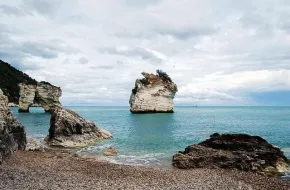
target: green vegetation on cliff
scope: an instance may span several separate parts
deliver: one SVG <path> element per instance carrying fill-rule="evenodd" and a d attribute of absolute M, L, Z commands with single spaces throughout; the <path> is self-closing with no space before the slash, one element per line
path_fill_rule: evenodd
<path fill-rule="evenodd" d="M 19 89 L 18 84 L 21 83 L 33 84 L 37 84 L 37 81 L 33 79 L 26 74 L 21 71 L 18 70 L 9 64 L 1 60 L 0 61 L 0 87 L 5 95 L 8 96 L 9 102 L 18 103 L 19 97 Z"/>

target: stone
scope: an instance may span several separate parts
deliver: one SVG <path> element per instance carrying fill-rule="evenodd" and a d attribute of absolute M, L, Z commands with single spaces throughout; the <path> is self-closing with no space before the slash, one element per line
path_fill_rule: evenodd
<path fill-rule="evenodd" d="M 50 146 L 65 147 L 79 147 L 86 146 L 90 144 L 94 143 L 98 140 L 112 138 L 112 135 L 107 131 L 98 127 L 91 121 L 85 119 L 80 116 L 75 112 L 71 110 L 63 108 L 57 108 L 51 111 L 51 116 L 49 134 L 49 136 L 45 138 L 46 143 Z"/>
<path fill-rule="evenodd" d="M 157 74 L 149 74 L 144 72 L 141 74 L 145 77 L 142 79 L 137 79 L 135 83 L 135 87 L 132 91 L 129 102 L 130 104 L 130 111 L 133 113 L 173 113 L 174 104 L 173 100 L 177 91 L 178 91 L 177 86 L 170 78 L 167 74 L 161 71 L 157 70 Z"/>
<path fill-rule="evenodd" d="M 3 93 L 1 89 L 0 90 L 0 165 L 4 159 L 9 157 L 14 151 L 19 150 L 24 150 L 26 146 L 26 134 L 24 128 L 24 126 L 14 117 L 12 112 L 8 107 L 8 99 Z"/>
<path fill-rule="evenodd" d="M 286 171 L 289 161 L 280 149 L 270 144 L 264 139 L 258 136 L 253 136 L 245 134 L 219 134 L 215 133 L 208 139 L 198 144 L 194 144 L 186 148 L 185 150 L 178 153 L 173 156 L 173 166 L 181 169 L 200 168 L 217 168 L 234 169 L 271 176 L 280 174 Z"/>
<path fill-rule="evenodd" d="M 29 151 L 44 151 L 45 148 L 40 141 L 30 136 L 27 136 L 27 140 L 26 149 L 24 150 Z"/>
<path fill-rule="evenodd" d="M 39 107 L 39 106 L 43 107 L 46 112 L 48 112 L 57 107 L 61 107 L 61 104 L 59 100 L 62 94 L 62 92 L 60 88 L 50 84 L 51 83 L 44 82 L 40 82 L 35 85 L 27 84 L 23 83 L 19 84 L 20 89 L 19 108 L 19 112 L 29 112 L 29 107 Z"/>
<path fill-rule="evenodd" d="M 118 152 L 117 152 L 116 148 L 112 147 L 109 147 L 103 154 L 103 155 L 108 156 L 113 156 L 117 155 Z"/>

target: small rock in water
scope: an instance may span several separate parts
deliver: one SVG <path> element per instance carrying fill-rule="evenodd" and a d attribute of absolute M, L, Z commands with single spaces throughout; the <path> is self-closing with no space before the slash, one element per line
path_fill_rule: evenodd
<path fill-rule="evenodd" d="M 109 147 L 103 154 L 103 155 L 108 156 L 113 156 L 117 155 L 117 151 L 116 148 L 112 147 Z"/>

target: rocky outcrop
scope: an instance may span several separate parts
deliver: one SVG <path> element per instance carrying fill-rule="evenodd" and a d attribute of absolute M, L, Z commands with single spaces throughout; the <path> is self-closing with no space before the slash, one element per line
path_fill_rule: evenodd
<path fill-rule="evenodd" d="M 135 87 L 132 91 L 129 102 L 130 104 L 130 111 L 133 113 L 173 113 L 174 104 L 173 100 L 177 91 L 177 87 L 175 83 L 173 83 L 170 77 L 164 72 L 157 70 L 157 74 L 149 74 L 144 72 L 141 74 L 145 77 L 142 79 L 137 79 L 135 83 Z"/>
<path fill-rule="evenodd" d="M 44 82 L 40 82 L 39 84 L 38 82 L 36 89 L 35 102 L 42 106 L 46 112 L 47 112 L 57 107 L 61 107 L 61 104 L 59 100 L 62 94 L 62 92 L 60 88 L 50 84 L 51 83 Z"/>
<path fill-rule="evenodd" d="M 285 171 L 289 161 L 280 149 L 270 144 L 265 140 L 258 136 L 252 136 L 245 134 L 218 134 L 214 134 L 208 139 L 196 145 L 196 144 L 189 146 L 182 152 L 177 153 L 173 157 L 173 166 L 184 169 L 195 168 L 220 168 L 235 169 L 254 172 L 271 176 L 271 175 L 275 175 Z"/>
<path fill-rule="evenodd" d="M 20 91 L 19 106 L 19 112 L 29 112 L 29 108 L 33 103 L 34 105 L 35 99 L 36 89 L 36 85 L 33 85 L 21 83 L 22 84 L 19 84 Z"/>
<path fill-rule="evenodd" d="M 48 112 L 53 109 L 57 107 L 61 107 L 61 103 L 60 103 L 59 99 L 62 93 L 61 89 L 60 88 L 50 84 L 50 83 L 45 82 L 41 82 L 36 85 L 23 84 L 25 83 L 23 83 L 19 84 L 20 89 L 19 108 L 19 112 L 29 112 L 29 107 L 33 106 L 34 105 L 39 105 L 43 107 L 46 112 Z"/>
<path fill-rule="evenodd" d="M 18 84 L 23 83 L 36 85 L 37 83 L 38 82 L 26 74 L 21 71 L 20 71 L 9 64 L 1 60 L 0 61 L 0 89 L 2 89 L 4 95 L 8 97 L 9 102 L 13 103 L 18 104 L 19 98 L 19 89 L 20 91 Z"/>
<path fill-rule="evenodd" d="M 12 112 L 8 107 L 8 99 L 3 93 L 1 89 L 0 91 L 0 163 L 14 151 L 18 149 L 24 150 L 26 146 L 26 134 L 23 125 L 14 117 Z"/>
<path fill-rule="evenodd" d="M 98 140 L 110 138 L 113 136 L 110 133 L 96 126 L 93 122 L 86 120 L 73 111 L 68 109 L 62 108 L 57 108 L 52 111 L 51 114 L 50 127 L 49 132 L 49 136 L 45 139 L 46 143 L 50 146 L 67 147 L 78 147 L 85 146 L 92 143 L 96 142 Z"/>

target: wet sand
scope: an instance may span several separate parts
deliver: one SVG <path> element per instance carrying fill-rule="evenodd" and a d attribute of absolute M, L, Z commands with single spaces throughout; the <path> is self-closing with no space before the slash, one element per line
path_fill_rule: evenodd
<path fill-rule="evenodd" d="M 223 189 L 239 189 L 288 190 L 290 189 L 290 181 L 284 181 L 279 179 L 260 176 L 255 174 L 236 171 L 203 169 L 183 170 L 172 168 L 167 169 L 136 166 L 119 165 L 100 161 L 95 157 L 84 157 L 68 151 L 60 151 L 50 150 L 45 152 L 33 152 L 19 151 L 15 152 L 11 158 L 0 166 L 0 189 L 11 190 L 22 189 L 59 189 L 63 190 L 68 189 Z"/>

